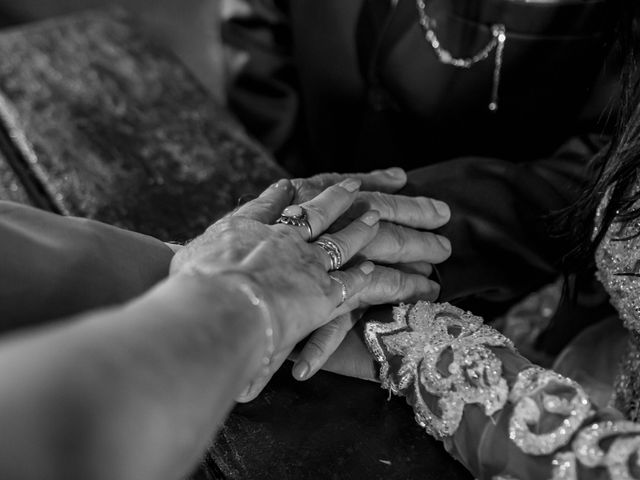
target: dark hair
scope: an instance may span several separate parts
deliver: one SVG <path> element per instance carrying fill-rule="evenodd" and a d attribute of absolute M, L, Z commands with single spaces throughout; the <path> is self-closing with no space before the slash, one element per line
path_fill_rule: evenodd
<path fill-rule="evenodd" d="M 632 207 L 640 198 L 640 191 L 634 191 L 640 170 L 640 69 L 638 63 L 640 59 L 640 0 L 619 0 L 620 13 L 617 34 L 618 47 L 624 55 L 624 61 L 619 112 L 614 135 L 608 147 L 594 158 L 589 166 L 589 179 L 583 191 L 574 205 L 561 213 L 561 220 L 574 248 L 565 258 L 567 270 L 577 272 L 584 271 L 586 265 L 593 265 L 593 256 L 608 228 L 614 220 L 627 222 L 640 218 L 640 209 Z M 610 199 L 600 217 L 599 225 L 594 224 L 595 212 L 604 195 L 610 189 Z"/>

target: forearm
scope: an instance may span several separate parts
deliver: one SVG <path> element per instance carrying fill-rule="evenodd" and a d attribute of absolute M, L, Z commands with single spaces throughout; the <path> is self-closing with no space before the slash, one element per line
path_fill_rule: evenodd
<path fill-rule="evenodd" d="M 41 324 L 98 308 L 121 304 L 146 292 L 168 274 L 173 252 L 160 240 L 90 220 L 60 216 L 11 202 L 0 202 L 0 247 L 4 253 L 0 270 L 0 332 Z"/>
<path fill-rule="evenodd" d="M 382 384 L 393 392 L 406 397 L 420 423 L 428 433 L 443 441 L 449 452 L 463 463 L 477 479 L 488 480 L 506 478 L 524 480 L 551 478 L 559 480 L 625 478 L 622 474 L 640 445 L 640 424 L 624 421 L 620 412 L 612 409 L 600 409 L 592 403 L 580 385 L 551 371 L 535 367 L 516 352 L 508 340 L 490 327 L 483 325 L 479 318 L 446 304 L 430 304 L 422 302 L 412 308 L 400 306 L 392 324 L 371 323 L 367 324 L 367 341 L 377 359 L 382 362 L 381 376 Z"/>
<path fill-rule="evenodd" d="M 21 471 L 0 471 L 0 477 L 20 479 L 42 478 L 37 472 L 48 471 L 47 478 L 137 479 L 182 478 L 195 465 L 231 406 L 232 400 L 258 371 L 265 351 L 264 324 L 244 293 L 221 282 L 205 285 L 195 277 L 182 276 L 165 281 L 147 295 L 123 308 L 78 318 L 45 333 L 9 341 L 0 350 L 0 423 L 3 427 L 0 449 L 0 468 L 17 468 Z M 20 379 L 13 375 L 14 365 L 20 365 Z M 62 445 L 67 445 L 74 454 L 67 453 Z"/>

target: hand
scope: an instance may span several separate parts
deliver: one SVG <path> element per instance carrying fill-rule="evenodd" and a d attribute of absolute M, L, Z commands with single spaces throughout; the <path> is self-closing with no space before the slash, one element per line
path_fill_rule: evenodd
<path fill-rule="evenodd" d="M 328 254 L 314 243 L 307 243 L 306 229 L 280 225 L 271 225 L 292 199 L 293 191 L 289 181 L 284 180 L 266 190 L 260 197 L 212 225 L 205 233 L 177 251 L 171 265 L 171 273 L 193 270 L 211 275 L 238 275 L 248 278 L 263 292 L 276 323 L 276 349 L 269 374 L 252 384 L 239 400 L 248 401 L 258 394 L 270 376 L 284 361 L 298 341 L 320 326 L 366 301 L 371 301 L 372 294 L 358 296 L 373 275 L 374 265 L 370 262 L 332 274 L 345 284 L 351 298 L 337 308 L 342 299 L 342 286 L 327 275 L 330 264 Z M 330 187 L 304 205 L 314 232 L 322 232 L 350 207 L 356 196 L 359 182 L 352 180 Z M 371 210 L 341 230 L 322 237 L 329 237 L 339 245 L 344 259 L 348 261 L 375 236 L 379 227 L 379 214 Z"/>
<path fill-rule="evenodd" d="M 331 259 L 316 243 L 307 243 L 302 230 L 284 225 L 269 225 L 289 202 L 294 191 L 286 179 L 269 188 L 257 199 L 209 227 L 206 232 L 178 251 L 172 260 L 171 273 L 191 271 L 208 275 L 237 275 L 248 278 L 264 293 L 276 324 L 277 350 L 282 351 L 292 346 L 309 332 L 348 309 L 347 305 L 336 308 L 342 299 L 342 286 L 327 275 Z M 353 203 L 360 182 L 352 180 L 328 188 L 315 198 L 305 204 L 316 230 L 323 231 Z M 340 247 L 346 262 L 373 238 L 378 228 L 379 215 L 375 212 L 368 212 L 341 230 L 328 236 Z M 361 268 L 351 268 L 340 272 L 339 279 L 344 282 L 349 292 L 355 294 L 364 286 L 366 278 L 374 266 L 366 262 Z"/>
<path fill-rule="evenodd" d="M 322 370 L 327 371 L 341 375 L 370 381 L 379 382 L 379 367 L 374 358 L 369 351 L 364 339 L 364 326 L 366 321 L 389 322 L 392 316 L 391 308 L 385 307 L 369 309 L 360 320 L 355 324 L 354 328 L 350 329 L 342 342 L 321 367 Z M 299 355 L 299 352 L 294 351 L 290 358 L 295 361 Z"/>
<path fill-rule="evenodd" d="M 394 168 L 383 171 L 377 171 L 366 174 L 350 174 L 349 177 L 359 178 L 362 182 L 361 191 L 353 205 L 333 226 L 337 228 L 368 209 L 380 211 L 382 221 L 376 237 L 358 253 L 357 258 L 369 260 L 388 265 L 394 268 L 377 267 L 371 282 L 361 293 L 361 298 L 370 294 L 368 305 L 380 304 L 376 300 L 385 296 L 391 302 L 413 302 L 421 299 L 436 300 L 439 293 L 439 285 L 432 281 L 424 282 L 432 274 L 432 264 L 442 262 L 451 254 L 450 242 L 444 237 L 424 230 L 438 228 L 448 222 L 450 215 L 449 207 L 442 202 L 423 197 L 407 197 L 393 194 L 406 184 L 406 175 L 402 169 Z M 292 374 L 299 380 L 306 380 L 318 371 L 336 349 L 359 318 L 356 312 L 340 317 L 313 333 L 296 359 Z M 303 201 L 330 183 L 339 181 L 347 176 L 336 174 L 322 174 L 310 178 L 293 180 L 296 191 L 294 202 Z M 367 299 L 363 299 L 359 306 L 367 306 Z M 397 276 L 400 271 L 406 275 Z"/>
<path fill-rule="evenodd" d="M 424 197 L 410 197 L 393 194 L 402 188 L 406 183 L 406 174 L 401 168 L 393 168 L 388 170 L 371 172 L 366 174 L 338 174 L 332 173 L 316 175 L 307 179 L 294 179 L 292 182 L 296 190 L 292 203 L 301 203 L 308 200 L 330 185 L 348 178 L 358 178 L 362 183 L 360 191 L 352 207 L 330 228 L 339 228 L 368 210 L 375 210 L 380 212 L 382 220 L 379 231 L 374 240 L 363 249 L 359 255 L 369 260 L 388 265 L 396 265 L 403 269 L 428 276 L 431 274 L 431 264 L 440 263 L 448 258 L 451 252 L 450 242 L 445 237 L 426 231 L 436 229 L 447 223 L 450 218 L 450 209 L 444 202 Z"/>

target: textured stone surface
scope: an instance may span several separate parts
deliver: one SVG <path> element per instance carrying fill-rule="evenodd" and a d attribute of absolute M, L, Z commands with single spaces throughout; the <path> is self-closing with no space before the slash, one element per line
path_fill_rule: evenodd
<path fill-rule="evenodd" d="M 33 169 L 61 212 L 91 217 L 170 240 L 187 239 L 234 206 L 240 198 L 255 194 L 283 172 L 272 163 L 258 146 L 248 139 L 237 123 L 207 96 L 202 88 L 171 57 L 153 49 L 137 35 L 123 16 L 112 12 L 84 14 L 9 31 L 0 35 L 0 112 L 23 156 Z"/>

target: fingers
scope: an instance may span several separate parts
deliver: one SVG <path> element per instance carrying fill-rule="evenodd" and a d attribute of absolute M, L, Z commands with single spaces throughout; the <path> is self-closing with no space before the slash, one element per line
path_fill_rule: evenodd
<path fill-rule="evenodd" d="M 347 333 L 346 337 L 340 345 L 321 368 L 326 371 L 371 381 L 379 382 L 378 377 L 378 370 L 376 362 L 370 353 L 363 339 L 354 328 Z"/>
<path fill-rule="evenodd" d="M 371 305 L 404 302 L 414 302 L 420 299 L 436 300 L 439 294 L 439 285 L 428 279 L 422 274 L 405 273 L 394 268 L 375 266 L 374 271 L 367 275 L 367 283 L 359 292 L 349 295 L 345 303 L 336 310 L 337 316 L 330 322 L 317 330 L 311 335 L 298 356 L 292 371 L 293 376 L 299 380 L 305 380 L 311 377 L 319 370 L 342 343 L 357 320 L 359 316 L 354 314 L 354 310 Z M 424 269 L 424 264 L 419 267 Z"/>
<path fill-rule="evenodd" d="M 374 271 L 367 277 L 368 283 L 357 293 L 349 297 L 345 304 L 338 309 L 338 313 L 344 313 L 343 310 L 350 310 L 366 306 L 405 302 L 412 303 L 419 300 L 436 301 L 439 295 L 440 285 L 420 274 L 414 274 L 402 272 L 394 268 L 376 265 Z"/>
<path fill-rule="evenodd" d="M 338 184 L 331 186 L 324 190 L 314 198 L 299 205 L 306 210 L 308 217 L 308 221 L 312 230 L 316 235 L 328 229 L 352 204 L 360 187 L 361 183 L 358 179 L 347 178 Z M 306 236 L 303 230 L 303 236 Z"/>
<path fill-rule="evenodd" d="M 396 167 L 385 170 L 378 170 L 368 173 L 339 174 L 335 173 L 325 173 L 313 176 L 307 179 L 296 179 L 292 180 L 297 196 L 297 202 L 301 202 L 309 200 L 322 190 L 329 186 L 350 178 L 358 179 L 362 182 L 361 191 L 377 191 L 385 193 L 393 193 L 399 190 L 405 186 L 407 181 L 407 176 L 403 169 Z"/>
<path fill-rule="evenodd" d="M 421 231 L 386 222 L 380 222 L 376 237 L 360 251 L 360 255 L 370 260 L 387 264 L 422 262 L 437 264 L 447 259 L 451 253 L 451 243 L 447 238 L 434 233 Z"/>
<path fill-rule="evenodd" d="M 262 223 L 269 224 L 274 223 L 281 213 L 284 208 L 290 203 L 293 197 L 294 191 L 290 181 L 286 179 L 282 179 L 269 187 L 257 198 L 248 202 L 234 212 L 231 216 L 240 216 L 253 219 Z"/>
<path fill-rule="evenodd" d="M 341 282 L 331 281 L 332 287 L 329 295 L 336 306 L 342 304 L 343 296 L 343 287 L 347 292 L 347 297 L 356 294 L 369 282 L 368 276 L 374 271 L 374 265 L 370 262 L 366 262 L 361 265 L 344 271 L 336 272 L 333 275 Z M 237 402 L 244 403 L 248 402 L 256 398 L 282 364 L 291 353 L 295 345 L 275 354 L 272 357 L 268 374 L 254 380 L 236 399 Z M 328 352 L 326 358 L 338 347 L 342 339 L 338 342 L 336 337 L 331 336 L 333 342 L 324 351 Z M 324 356 L 314 362 L 314 373 L 321 367 L 324 362 Z M 345 336 L 351 327 L 350 325 L 344 332 Z M 346 322 L 345 325 L 340 324 L 341 330 L 346 326 Z"/>
<path fill-rule="evenodd" d="M 330 318 L 334 318 L 345 311 L 339 311 L 347 302 L 349 298 L 357 294 L 370 283 L 369 277 L 375 269 L 374 263 L 367 261 L 355 267 L 342 271 L 331 272 L 331 284 L 329 294 L 330 300 L 336 309 Z"/>
<path fill-rule="evenodd" d="M 356 179 L 348 178 L 338 184 L 330 186 L 308 201 L 288 207 L 289 213 L 285 211 L 287 227 L 292 228 L 300 234 L 302 238 L 308 241 L 316 237 L 322 232 L 326 231 L 342 214 L 350 208 L 362 183 Z"/>
<path fill-rule="evenodd" d="M 370 172 L 371 173 L 353 175 L 353 177 L 360 179 L 362 183 L 361 191 L 376 191 L 386 193 L 393 193 L 404 187 L 407 181 L 407 176 L 404 170 L 398 167 L 395 167 L 384 170 L 378 170 Z"/>
<path fill-rule="evenodd" d="M 325 363 L 342 342 L 357 320 L 359 319 L 355 314 L 351 313 L 339 316 L 313 333 L 305 344 L 294 364 L 292 371 L 293 376 L 300 381 L 306 380 L 315 374 Z"/>
<path fill-rule="evenodd" d="M 433 272 L 433 265 L 427 262 L 412 262 L 408 263 L 403 263 L 391 265 L 390 266 L 402 272 L 406 273 L 422 275 L 426 277 L 430 277 Z"/>
<path fill-rule="evenodd" d="M 411 197 L 399 195 L 393 195 L 377 192 L 364 192 L 359 195 L 358 203 L 365 202 L 368 208 L 376 210 L 380 212 L 382 220 L 391 222 L 409 227 L 428 230 L 436 229 L 444 225 L 450 220 L 451 212 L 449 206 L 445 203 L 441 201 L 425 197 Z"/>
<path fill-rule="evenodd" d="M 369 211 L 336 233 L 323 235 L 315 243 L 321 248 L 321 258 L 327 270 L 336 270 L 346 263 L 365 246 L 373 240 L 377 233 L 378 229 L 380 216 L 377 211 Z"/>

